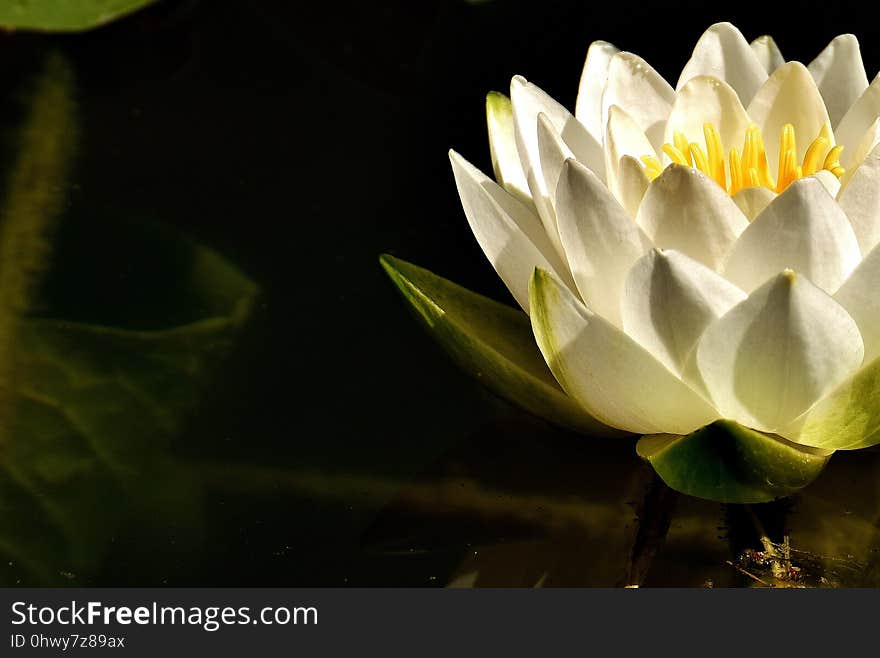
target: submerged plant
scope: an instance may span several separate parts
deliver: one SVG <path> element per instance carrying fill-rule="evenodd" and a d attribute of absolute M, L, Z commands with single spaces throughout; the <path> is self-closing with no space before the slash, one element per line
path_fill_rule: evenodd
<path fill-rule="evenodd" d="M 492 92 L 486 102 L 494 181 L 453 151 L 449 155 L 465 214 L 479 244 L 525 314 L 482 298 L 417 267 L 386 256 L 382 264 L 427 325 L 459 361 L 498 392 L 551 421 L 589 433 L 643 435 L 637 449 L 670 487 L 688 494 L 726 502 L 759 502 L 790 494 L 813 481 L 834 451 L 864 448 L 880 441 L 880 304 L 875 294 L 880 276 L 880 76 L 869 85 L 855 36 L 840 35 L 808 65 L 784 60 L 772 37 L 761 37 L 750 44 L 732 24 L 720 22 L 702 34 L 674 89 L 645 60 L 600 41 L 589 46 L 574 116 L 535 85 L 518 76 L 511 81 L 510 97 Z"/>

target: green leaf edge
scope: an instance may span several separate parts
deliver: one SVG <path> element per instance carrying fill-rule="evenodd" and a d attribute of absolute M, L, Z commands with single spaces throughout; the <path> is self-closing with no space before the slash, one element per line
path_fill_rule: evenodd
<path fill-rule="evenodd" d="M 382 254 L 379 259 L 381 265 L 419 321 L 462 369 L 502 397 L 558 426 L 595 436 L 632 436 L 619 430 L 610 428 L 596 420 L 569 398 L 554 379 L 535 344 L 528 317 L 522 312 L 466 289 L 425 269 L 387 254 Z M 442 295 L 453 295 L 464 299 L 466 304 L 481 308 L 486 317 L 493 317 L 505 324 L 505 333 L 496 344 L 487 342 L 479 327 L 469 326 L 458 317 L 453 309 L 443 307 Z M 425 283 L 435 287 L 434 294 Z"/>
<path fill-rule="evenodd" d="M 116 0 L 108 7 L 106 2 L 95 3 L 88 0 L 65 1 L 66 9 L 58 6 L 57 0 L 28 0 L 27 4 L 9 1 L 4 7 L 0 7 L 0 28 L 11 30 L 24 30 L 42 32 L 81 32 L 97 28 L 122 18 L 154 4 L 158 0 Z"/>
<path fill-rule="evenodd" d="M 719 420 L 685 436 L 662 434 L 643 436 L 635 447 L 639 456 L 649 462 L 659 477 L 671 488 L 687 495 L 723 503 L 760 503 L 791 495 L 808 485 L 821 473 L 833 452 L 796 444 L 778 436 L 762 433 L 729 420 Z"/>

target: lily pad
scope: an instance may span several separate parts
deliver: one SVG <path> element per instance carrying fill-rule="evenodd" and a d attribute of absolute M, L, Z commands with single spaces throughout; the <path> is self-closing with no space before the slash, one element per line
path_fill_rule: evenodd
<path fill-rule="evenodd" d="M 765 502 L 793 494 L 812 482 L 824 468 L 832 452 L 795 444 L 779 437 L 766 434 L 744 427 L 732 421 L 717 421 L 687 436 L 667 435 L 647 435 L 637 443 L 637 453 L 649 462 L 667 485 L 680 492 L 701 498 L 727 503 L 752 503 Z"/>
<path fill-rule="evenodd" d="M 835 450 L 849 450 L 865 448 L 880 443 L 880 357 L 864 367 L 811 409 L 802 420 L 803 424 L 798 440 L 804 444 L 820 448 Z"/>
<path fill-rule="evenodd" d="M 111 22 L 156 2 L 156 0 L 9 0 L 0 4 L 0 27 L 8 29 L 18 29 L 53 32 L 75 32 L 89 30 Z"/>
<path fill-rule="evenodd" d="M 530 412 L 560 426 L 593 435 L 623 435 L 620 431 L 609 428 L 587 414 L 562 391 L 549 370 L 535 343 L 528 317 L 522 312 L 470 291 L 415 265 L 387 255 L 381 255 L 380 262 L 419 320 L 462 368 L 499 395 L 519 405 Z"/>

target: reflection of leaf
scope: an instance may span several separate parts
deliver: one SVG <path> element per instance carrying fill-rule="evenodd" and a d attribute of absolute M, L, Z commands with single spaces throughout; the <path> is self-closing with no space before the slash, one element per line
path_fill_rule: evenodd
<path fill-rule="evenodd" d="M 20 150 L 0 213 L 0 341 L 0 552 L 4 557 L 0 584 L 51 584 L 64 581 L 87 582 L 120 531 L 136 526 L 146 530 L 154 523 L 168 531 L 194 526 L 198 490 L 171 454 L 171 443 L 197 402 L 201 389 L 248 315 L 257 289 L 247 278 L 214 253 L 171 232 L 119 220 L 105 225 L 101 239 L 79 239 L 102 225 L 64 218 L 61 231 L 55 231 L 74 133 L 71 72 L 60 58 L 52 58 L 34 90 L 31 111 L 21 133 Z M 150 320 L 124 313 L 109 299 L 110 311 L 94 313 L 90 304 L 79 304 L 95 284 L 81 275 L 93 267 L 106 275 L 119 272 L 113 259 L 121 256 L 136 264 L 123 282 L 139 297 L 151 288 L 155 303 L 149 306 Z M 39 297 L 40 319 L 32 316 L 33 297 Z M 169 266 L 173 271 L 173 284 L 162 278 Z"/>
<path fill-rule="evenodd" d="M 0 26 L 9 29 L 22 29 L 44 31 L 76 32 L 95 28 L 120 18 L 152 3 L 157 0 L 6 0 L 0 4 Z"/>

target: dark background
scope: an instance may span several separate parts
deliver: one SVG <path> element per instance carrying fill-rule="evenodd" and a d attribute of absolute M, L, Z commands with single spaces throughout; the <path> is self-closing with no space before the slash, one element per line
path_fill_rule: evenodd
<path fill-rule="evenodd" d="M 558 432 L 499 401 L 458 371 L 417 327 L 378 265 L 378 254 L 389 252 L 497 299 L 510 300 L 471 236 L 457 198 L 446 154 L 450 146 L 490 172 L 483 104 L 488 90 L 507 91 L 511 75 L 523 74 L 572 109 L 588 43 L 600 38 L 643 56 L 674 84 L 701 31 L 717 20 L 732 20 L 749 39 L 770 32 L 787 58 L 809 62 L 837 33 L 854 31 L 860 39 L 870 79 L 880 65 L 875 18 L 840 2 L 736 4 L 718 9 L 705 3 L 539 2 L 251 2 L 170 0 L 91 34 L 57 37 L 15 34 L 0 37 L 0 72 L 15 79 L 48 48 L 61 48 L 75 64 L 82 124 L 80 150 L 69 204 L 98 212 L 129 213 L 174 225 L 237 263 L 263 288 L 262 307 L 231 370 L 217 384 L 178 448 L 182 459 L 235 465 L 212 490 L 204 509 L 206 523 L 195 546 L 180 550 L 157 518 L 156 545 L 132 546 L 121 534 L 96 573 L 76 577 L 81 584 L 270 585 L 442 585 L 473 545 L 503 543 L 518 529 L 433 507 L 427 515 L 399 511 L 398 492 L 437 472 L 451 472 L 539 491 L 551 485 L 574 493 L 598 453 L 612 451 L 611 461 L 629 461 L 633 446 L 607 448 Z M 561 468 L 573 484 L 559 485 Z M 320 486 L 302 474 L 327 478 Z"/>

